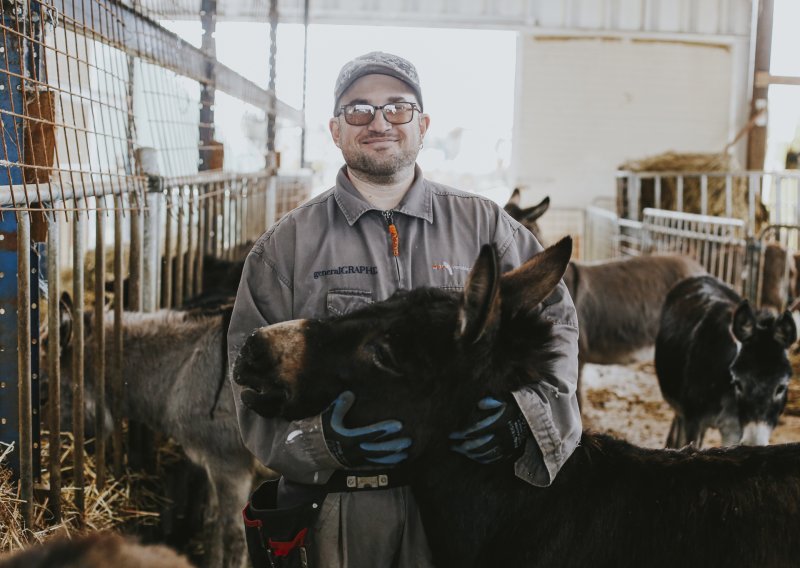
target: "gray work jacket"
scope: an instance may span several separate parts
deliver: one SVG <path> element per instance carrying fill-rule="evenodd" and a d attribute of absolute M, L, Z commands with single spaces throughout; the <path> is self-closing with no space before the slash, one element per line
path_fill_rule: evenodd
<path fill-rule="evenodd" d="M 391 296 L 396 290 L 427 286 L 461 291 L 482 244 L 495 243 L 503 273 L 521 264 L 543 249 L 532 235 L 490 200 L 426 180 L 417 166 L 412 187 L 391 213 L 399 236 L 399 256 L 394 257 L 385 214 L 365 201 L 352 185 L 343 166 L 337 177 L 337 185 L 289 213 L 258 239 L 246 261 L 228 333 L 229 355 L 231 364 L 247 336 L 257 327 L 288 320 L 342 314 Z M 578 370 L 578 332 L 575 308 L 562 281 L 541 313 L 555 324 L 553 330 L 560 354 L 548 379 L 513 393 L 534 434 L 515 466 L 517 476 L 533 485 L 548 486 L 578 444 L 582 428 L 576 393 Z M 291 422 L 260 417 L 240 404 L 240 388 L 233 384 L 242 440 L 260 461 L 296 483 L 324 484 L 339 465 L 328 450 L 324 440 L 319 416 Z M 347 494 L 347 504 L 359 500 L 362 493 Z M 346 560 L 326 565 L 348 565 Z M 340 511 L 339 518 L 351 517 Z"/>

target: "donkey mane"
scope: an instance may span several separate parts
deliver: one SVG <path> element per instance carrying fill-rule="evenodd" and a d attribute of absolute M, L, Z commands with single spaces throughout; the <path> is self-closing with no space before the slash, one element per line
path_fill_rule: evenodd
<path fill-rule="evenodd" d="M 205 332 L 218 329 L 222 314 L 202 314 L 165 309 L 149 313 L 123 311 L 124 330 L 126 338 L 141 340 L 157 340 L 166 336 L 175 336 L 177 331 L 183 336 L 190 336 L 201 335 Z M 105 311 L 104 316 L 104 324 L 107 330 L 114 326 L 114 311 Z"/>

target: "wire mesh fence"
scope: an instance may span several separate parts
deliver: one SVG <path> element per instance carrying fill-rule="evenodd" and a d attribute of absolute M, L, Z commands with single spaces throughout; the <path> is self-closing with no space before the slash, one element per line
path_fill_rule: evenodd
<path fill-rule="evenodd" d="M 122 435 L 128 425 L 119 412 L 126 345 L 123 338 L 123 310 L 150 312 L 182 305 L 208 288 L 210 263 L 216 258 L 239 264 L 254 240 L 280 215 L 310 196 L 310 179 L 304 175 L 278 176 L 276 157 L 268 151 L 269 134 L 253 136 L 253 124 L 303 124 L 300 113 L 275 98 L 274 90 L 244 77 L 215 59 L 215 2 L 208 0 L 176 10 L 175 3 L 80 0 L 1 0 L 0 10 L 0 376 L 0 440 L 11 444 L 5 463 L 19 479 L 23 527 L 33 529 L 33 483 L 40 475 L 40 428 L 43 421 L 50 433 L 51 454 L 58 447 L 62 423 L 71 429 L 75 447 L 69 482 L 74 489 L 74 503 L 85 521 L 84 466 L 93 463 L 92 482 L 103 488 L 108 466 L 118 473 L 131 446 Z M 83 330 L 83 317 L 76 318 L 70 333 L 72 338 L 71 407 L 61 412 L 59 309 L 63 291 L 70 294 L 73 311 L 97 322 L 111 317 L 114 323 L 108 332 Z M 242 119 L 239 131 L 227 129 L 227 140 L 219 140 L 214 104 L 223 97 L 236 101 Z M 49 523 L 60 522 L 63 491 L 59 466 L 51 462 L 48 478 Z M 195 44 L 169 29 L 169 18 L 187 18 L 203 33 Z M 232 135 L 249 148 L 250 160 L 226 160 L 225 146 Z M 92 393 L 93 425 L 84 414 L 87 393 Z M 115 421 L 109 426 L 101 418 L 108 403 Z M 92 438 L 92 460 L 84 460 L 88 438 Z M 268 39 L 271 27 L 264 9 L 264 37 Z M 265 49 L 273 48 L 270 59 L 275 64 L 274 42 L 265 42 Z"/>
<path fill-rule="evenodd" d="M 200 171 L 221 169 L 224 162 L 224 144 L 215 138 L 215 100 L 218 90 L 237 100 L 243 119 L 238 137 L 247 138 L 253 123 L 266 125 L 270 113 L 299 125 L 299 112 L 276 100 L 273 92 L 224 66 L 214 58 L 214 14 L 188 7 L 184 15 L 203 39 L 197 47 L 160 24 L 168 24 L 159 13 L 159 8 L 175 17 L 175 5 L 149 3 L 146 15 L 123 3 L 82 0 L 40 2 L 5 0 L 2 4 L 0 79 L 2 141 L 5 199 L 13 207 L 29 207 L 31 202 L 56 202 L 59 196 L 73 192 L 85 198 L 89 195 L 132 193 L 143 189 L 143 173 L 172 177 L 191 175 Z M 136 151 L 141 147 L 156 149 L 154 164 L 140 164 Z M 250 171 L 270 164 L 265 147 L 252 149 L 261 156 L 261 165 L 250 160 Z M 270 28 L 264 10 L 264 36 L 269 38 Z M 26 192 L 14 186 L 32 184 Z M 205 2 L 207 10 L 216 4 Z M 263 143 L 259 136 L 252 144 Z"/>

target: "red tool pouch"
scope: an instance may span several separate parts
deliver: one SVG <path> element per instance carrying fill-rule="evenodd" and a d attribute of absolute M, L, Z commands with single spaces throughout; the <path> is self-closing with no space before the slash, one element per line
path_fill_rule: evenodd
<path fill-rule="evenodd" d="M 247 545 L 250 558 L 254 568 L 309 568 L 309 564 L 306 538 L 321 508 L 321 499 L 288 508 L 277 509 L 277 496 L 278 480 L 271 480 L 263 483 L 253 492 L 247 505 L 243 511 Z"/>

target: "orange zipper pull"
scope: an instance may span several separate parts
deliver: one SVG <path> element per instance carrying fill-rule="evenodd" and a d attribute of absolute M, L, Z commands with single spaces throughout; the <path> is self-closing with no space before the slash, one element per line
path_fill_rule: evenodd
<path fill-rule="evenodd" d="M 399 237 L 397 229 L 393 222 L 393 210 L 385 211 L 384 210 L 383 214 L 388 224 L 388 228 L 392 243 L 392 248 L 393 256 L 398 257 L 399 255 Z"/>
<path fill-rule="evenodd" d="M 399 239 L 397 230 L 394 224 L 390 224 L 389 227 L 389 232 L 391 236 L 392 242 L 392 250 L 395 257 L 399 257 Z"/>

